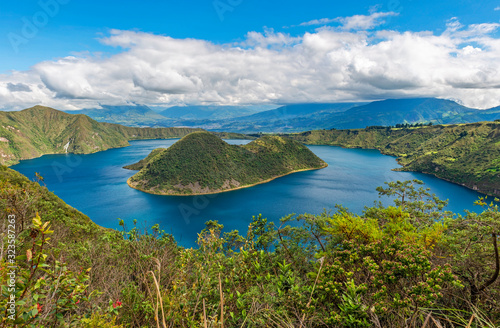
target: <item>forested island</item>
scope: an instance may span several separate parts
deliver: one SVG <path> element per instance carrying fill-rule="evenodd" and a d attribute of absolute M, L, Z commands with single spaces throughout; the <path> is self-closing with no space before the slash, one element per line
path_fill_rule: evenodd
<path fill-rule="evenodd" d="M 124 167 L 140 171 L 128 180 L 129 186 L 150 193 L 164 195 L 186 195 L 215 193 L 243 188 L 270 181 L 278 177 L 300 171 L 325 168 L 327 164 L 319 158 L 305 146 L 288 138 L 280 136 L 264 136 L 245 145 L 230 145 L 218 137 L 208 132 L 195 132 L 186 136 L 167 149 L 156 149 L 146 158 L 138 163 Z"/>

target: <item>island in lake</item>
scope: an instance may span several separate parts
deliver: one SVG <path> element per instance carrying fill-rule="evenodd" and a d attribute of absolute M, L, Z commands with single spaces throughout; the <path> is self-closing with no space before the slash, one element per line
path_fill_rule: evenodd
<path fill-rule="evenodd" d="M 324 168 L 328 165 L 301 143 L 282 136 L 264 136 L 245 145 L 230 145 L 215 135 L 204 131 L 191 133 L 180 140 L 167 149 L 158 148 L 152 151 L 150 155 L 139 162 L 124 168 L 140 171 L 126 181 L 130 187 L 149 193 L 163 195 L 188 195 L 216 193 L 248 187 L 267 182 L 279 177 L 296 172 Z"/>

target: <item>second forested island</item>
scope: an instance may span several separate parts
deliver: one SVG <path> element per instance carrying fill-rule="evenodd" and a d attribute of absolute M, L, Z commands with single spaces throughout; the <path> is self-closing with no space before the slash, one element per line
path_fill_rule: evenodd
<path fill-rule="evenodd" d="M 270 181 L 274 179 L 294 172 L 324 168 L 328 165 L 305 146 L 300 143 L 282 136 L 264 136 L 245 145 L 230 145 L 218 137 L 208 132 L 195 132 L 186 136 L 167 149 L 155 149 L 144 159 L 137 163 L 124 167 L 140 171 L 126 181 L 130 187 L 149 193 L 164 195 L 191 195 L 216 193 L 243 188 Z"/>

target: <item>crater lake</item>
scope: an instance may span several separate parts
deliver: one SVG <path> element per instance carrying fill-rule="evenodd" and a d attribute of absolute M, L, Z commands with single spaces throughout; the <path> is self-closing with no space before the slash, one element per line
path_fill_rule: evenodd
<path fill-rule="evenodd" d="M 90 217 L 95 223 L 108 228 L 120 229 L 117 219 L 123 219 L 128 229 L 132 228 L 134 218 L 139 228 L 146 229 L 158 223 L 160 228 L 173 235 L 179 244 L 186 247 L 196 247 L 197 234 L 204 228 L 204 223 L 209 220 L 217 220 L 224 225 L 224 231 L 238 230 L 244 236 L 253 217 L 260 214 L 279 225 L 279 219 L 289 214 L 318 214 L 326 210 L 334 211 L 335 204 L 340 204 L 357 214 L 361 214 L 365 206 L 371 206 L 379 200 L 387 206 L 393 202 L 386 197 L 379 198 L 376 188 L 389 181 L 419 179 L 441 199 L 450 199 L 450 204 L 444 209 L 463 214 L 465 210 L 482 210 L 473 204 L 481 194 L 461 186 L 421 173 L 391 171 L 399 166 L 394 157 L 382 155 L 378 150 L 348 149 L 332 146 L 307 146 L 318 156 L 330 165 L 325 169 L 294 173 L 254 187 L 211 195 L 187 196 L 164 196 L 148 194 L 128 187 L 127 181 L 135 172 L 122 167 L 145 158 L 153 149 L 160 147 L 167 148 L 179 139 L 130 141 L 130 146 L 86 155 L 69 154 L 57 155 L 46 155 L 35 159 L 25 160 L 11 167 L 33 180 L 36 171 L 41 174 L 48 189 L 53 192 L 67 203 Z M 225 140 L 231 144 L 246 144 L 248 140 Z"/>

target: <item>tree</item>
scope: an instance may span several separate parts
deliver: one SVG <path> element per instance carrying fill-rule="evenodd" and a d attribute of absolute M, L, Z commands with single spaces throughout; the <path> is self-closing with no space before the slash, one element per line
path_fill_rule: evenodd
<path fill-rule="evenodd" d="M 498 199 L 488 205 L 485 198 L 480 198 L 475 204 L 484 208 L 483 212 L 479 214 L 470 212 L 464 217 L 459 217 L 449 222 L 449 234 L 447 240 L 447 247 L 454 271 L 467 283 L 471 302 L 476 305 L 481 298 L 483 305 L 487 304 L 499 306 L 497 303 L 500 298 L 499 288 L 489 291 L 489 288 L 494 285 L 498 278 L 500 273 L 500 262 L 498 244 L 498 237 L 500 233 L 500 214 L 497 203 Z"/>
<path fill-rule="evenodd" d="M 421 187 L 424 185 L 423 181 L 416 179 L 413 180 L 390 182 L 384 182 L 389 187 L 385 188 L 380 186 L 376 188 L 380 196 L 394 197 L 394 203 L 396 206 L 409 213 L 412 223 L 417 223 L 419 226 L 423 224 L 431 225 L 436 221 L 451 216 L 451 212 L 443 212 L 443 210 L 448 203 L 448 200 L 441 200 L 434 194 L 430 194 L 430 188 Z M 418 190 L 416 186 L 420 186 Z"/>

